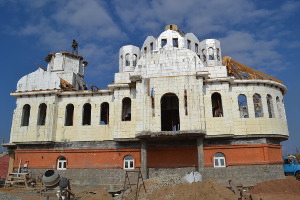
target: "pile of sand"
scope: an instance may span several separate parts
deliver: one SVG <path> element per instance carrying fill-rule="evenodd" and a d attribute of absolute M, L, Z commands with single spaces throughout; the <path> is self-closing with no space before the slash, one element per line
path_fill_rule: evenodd
<path fill-rule="evenodd" d="M 267 194 L 265 193 L 270 193 L 274 194 L 275 193 L 279 193 L 284 194 L 282 193 L 291 194 L 300 194 L 300 181 L 298 181 L 292 177 L 290 177 L 286 179 L 281 179 L 266 181 L 258 184 L 249 192 L 253 194 L 258 194 L 262 193 Z"/>
<path fill-rule="evenodd" d="M 161 177 L 159 178 L 149 179 L 145 181 L 146 193 L 143 187 L 144 186 L 140 187 L 139 196 L 138 200 L 171 200 L 169 199 L 176 200 L 199 200 L 203 199 L 208 200 L 231 200 L 238 199 L 232 191 L 221 184 L 214 182 L 211 178 L 203 182 L 198 182 L 190 184 L 191 183 L 184 183 L 180 180 L 170 181 L 170 177 L 166 178 L 167 177 Z M 135 199 L 136 189 L 131 190 L 133 191 L 127 190 L 124 194 L 123 200 L 130 200 Z M 167 179 L 169 183 L 165 185 L 166 181 L 163 181 Z M 121 199 L 119 196 L 115 199 Z M 160 186 L 161 184 L 165 186 Z"/>

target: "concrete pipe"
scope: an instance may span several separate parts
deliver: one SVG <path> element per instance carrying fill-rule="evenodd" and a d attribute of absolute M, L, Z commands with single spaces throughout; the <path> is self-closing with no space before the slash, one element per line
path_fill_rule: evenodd
<path fill-rule="evenodd" d="M 54 188 L 54 187 L 58 186 L 58 185 L 60 181 L 60 176 L 56 171 L 52 170 L 47 170 L 44 174 L 42 178 L 42 181 L 45 186 L 50 188 Z"/>

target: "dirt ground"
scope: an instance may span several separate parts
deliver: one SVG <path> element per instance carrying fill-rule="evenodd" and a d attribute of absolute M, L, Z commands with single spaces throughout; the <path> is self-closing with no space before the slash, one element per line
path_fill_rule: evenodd
<path fill-rule="evenodd" d="M 238 199 L 234 192 L 223 185 L 215 182 L 211 178 L 202 182 L 192 183 L 193 184 L 173 181 L 172 184 L 164 183 L 158 179 L 149 179 L 144 182 L 145 183 L 146 193 L 143 187 L 140 187 L 138 194 L 139 194 L 139 200 L 207 200 L 231 200 Z M 284 199 L 292 200 L 300 199 L 300 181 L 296 181 L 294 177 L 286 177 L 285 179 L 281 179 L 263 182 L 256 185 L 250 190 L 242 192 L 243 196 L 242 200 L 280 200 Z M 74 200 L 121 200 L 122 195 L 114 198 L 105 190 L 100 187 L 92 187 L 72 186 L 72 190 L 75 194 Z M 0 188 L 0 199 L 3 200 L 15 199 L 22 200 L 41 199 L 37 189 L 34 188 L 26 189 L 22 186 L 14 186 L 9 188 Z M 125 191 L 123 198 L 125 200 L 130 200 L 135 199 L 136 189 L 132 187 L 132 190 Z M 49 199 L 56 199 L 55 196 Z"/>

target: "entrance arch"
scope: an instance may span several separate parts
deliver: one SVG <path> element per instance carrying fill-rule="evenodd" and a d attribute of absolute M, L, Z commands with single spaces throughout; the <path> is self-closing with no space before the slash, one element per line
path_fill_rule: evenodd
<path fill-rule="evenodd" d="M 161 99 L 161 130 L 164 131 L 176 131 L 180 130 L 180 126 L 179 109 L 179 100 L 176 94 L 172 93 L 167 93 L 163 95 Z"/>

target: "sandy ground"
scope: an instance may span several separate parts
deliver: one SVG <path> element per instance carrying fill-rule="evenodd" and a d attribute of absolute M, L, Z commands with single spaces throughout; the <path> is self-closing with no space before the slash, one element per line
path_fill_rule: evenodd
<path fill-rule="evenodd" d="M 211 179 L 200 182 L 189 184 L 190 183 L 175 182 L 171 184 L 161 184 L 158 179 L 149 179 L 145 181 L 146 193 L 143 187 L 138 190 L 139 200 L 184 200 L 229 200 L 238 199 L 234 192 L 223 185 L 215 182 Z M 285 200 L 292 200 L 300 199 L 300 181 L 296 181 L 294 177 L 286 177 L 286 179 L 281 179 L 263 182 L 256 185 L 250 190 L 244 191 L 242 200 Z M 37 188 L 24 189 L 24 186 L 14 186 L 9 188 L 0 188 L 0 200 L 25 200 L 44 199 L 41 198 Z M 99 187 L 92 187 L 72 186 L 71 188 L 75 195 L 74 200 L 117 200 L 121 199 L 121 196 L 113 198 L 108 192 Z M 135 199 L 136 189 L 132 188 L 131 190 L 128 189 L 124 194 L 123 199 L 128 200 Z M 51 199 L 58 199 L 54 196 L 49 198 Z"/>

